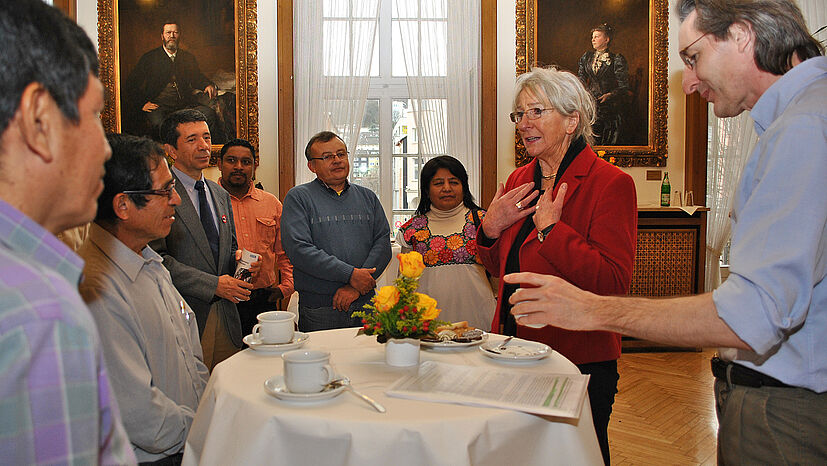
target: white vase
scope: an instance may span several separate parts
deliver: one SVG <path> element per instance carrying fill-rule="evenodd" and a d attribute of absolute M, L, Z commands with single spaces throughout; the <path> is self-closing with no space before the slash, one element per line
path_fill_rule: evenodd
<path fill-rule="evenodd" d="M 420 350 L 420 340 L 412 338 L 406 338 L 402 339 L 389 339 L 386 343 L 385 358 L 388 365 L 396 367 L 405 367 L 414 366 L 419 364 Z"/>

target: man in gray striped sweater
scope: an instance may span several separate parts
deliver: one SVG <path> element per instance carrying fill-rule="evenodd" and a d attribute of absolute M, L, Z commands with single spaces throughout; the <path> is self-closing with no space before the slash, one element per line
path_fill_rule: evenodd
<path fill-rule="evenodd" d="M 283 247 L 294 267 L 294 285 L 299 294 L 299 328 L 302 332 L 360 326 L 362 321 L 351 317 L 351 313 L 366 304 L 374 294 L 375 282 L 391 259 L 390 228 L 379 200 L 369 189 L 348 182 L 350 168 L 347 148 L 343 140 L 334 133 L 325 130 L 313 136 L 307 144 L 305 151 L 309 169 L 318 176 L 315 180 L 292 188 L 284 198 L 281 226 Z"/>

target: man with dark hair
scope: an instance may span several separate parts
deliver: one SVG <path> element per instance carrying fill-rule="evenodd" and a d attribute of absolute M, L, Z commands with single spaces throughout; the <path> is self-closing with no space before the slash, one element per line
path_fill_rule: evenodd
<path fill-rule="evenodd" d="M 90 309 L 100 332 L 104 355 L 112 378 L 112 383 L 136 457 L 142 463 L 180 464 L 187 435 L 210 372 L 204 364 L 195 316 L 174 286 L 161 257 L 147 245 L 149 241 L 167 236 L 174 220 L 175 206 L 181 202 L 161 147 L 151 139 L 115 134 L 108 136 L 113 156 L 105 165 L 104 190 L 98 199 L 97 216 L 79 253 L 86 262 L 80 292 Z"/>
<path fill-rule="evenodd" d="M 135 460 L 114 399 L 93 320 L 76 290 L 84 262 L 54 236 L 58 232 L 88 222 L 95 216 L 95 200 L 102 189 L 103 165 L 111 153 L 98 115 L 104 106 L 103 88 L 97 77 L 98 63 L 93 44 L 77 25 L 40 0 L 11 0 L 0 7 L 0 39 L 3 43 L 0 64 L 5 73 L 0 82 L 0 356 L 0 416 L 3 432 L 0 436 L 0 461 L 6 464 L 134 464 Z"/>
<path fill-rule="evenodd" d="M 309 169 L 318 176 L 315 180 L 292 188 L 285 197 L 281 222 L 283 246 L 294 268 L 295 287 L 299 294 L 299 329 L 303 332 L 336 328 L 361 326 L 360 319 L 351 317 L 352 312 L 361 308 L 374 295 L 375 279 L 381 275 L 391 258 L 390 229 L 382 207 L 376 195 L 368 189 L 348 182 L 349 168 L 348 152 L 344 141 L 335 133 L 324 131 L 313 136 L 307 144 L 305 151 Z"/>
<path fill-rule="evenodd" d="M 237 304 L 243 334 L 249 334 L 257 321 L 256 317 L 259 313 L 275 309 L 282 298 L 289 298 L 293 291 L 293 268 L 282 247 L 280 223 L 282 204 L 275 195 L 253 186 L 255 175 L 255 150 L 249 142 L 243 139 L 233 139 L 223 146 L 220 152 L 219 168 L 221 173 L 220 185 L 229 192 L 232 206 L 239 247 L 260 255 L 261 269 L 257 280 L 253 281 L 253 288 L 249 300 Z"/>
<path fill-rule="evenodd" d="M 712 362 L 719 425 L 718 458 L 720 464 L 827 464 L 827 355 L 822 346 L 827 327 L 827 162 L 827 59 L 822 46 L 808 33 L 801 12 L 791 0 L 681 0 L 676 4 L 681 22 L 679 37 L 680 55 L 685 64 L 683 86 L 686 93 L 697 92 L 713 104 L 716 116 L 729 118 L 749 109 L 760 139 L 746 163 L 736 195 L 732 213 L 731 267 L 728 279 L 712 293 L 667 300 L 603 297 L 584 292 L 558 278 L 528 273 L 506 275 L 505 282 L 528 284 L 512 296 L 513 311 L 522 325 L 543 323 L 574 330 L 606 330 L 682 346 L 717 346 L 725 348 Z"/>
<path fill-rule="evenodd" d="M 205 362 L 210 369 L 239 350 L 243 341 L 236 303 L 249 299 L 251 284 L 234 278 L 235 262 L 239 257 L 230 198 L 227 192 L 213 181 L 204 179 L 202 171 L 210 165 L 211 134 L 204 115 L 196 110 L 185 109 L 171 113 L 163 122 L 160 130 L 166 152 L 175 161 L 172 171 L 176 183 L 175 188 L 181 198 L 181 203 L 175 207 L 175 220 L 168 235 L 151 243 L 151 247 L 161 255 L 175 285 L 195 312 L 200 334 Z M 258 272 L 258 262 L 251 271 L 255 277 Z"/>
<path fill-rule="evenodd" d="M 210 101 L 217 96 L 216 86 L 202 73 L 194 56 L 179 47 L 181 32 L 179 24 L 173 20 L 162 24 L 161 35 L 162 45 L 145 53 L 138 62 L 124 82 L 124 108 L 126 131 L 136 133 L 141 132 L 141 119 L 149 122 L 149 134 L 153 137 L 157 137 L 157 129 L 169 113 L 184 108 L 193 108 L 203 113 L 207 118 L 208 123 L 214 134 L 214 140 L 219 143 L 225 139 L 223 125 L 214 110 L 208 106 Z"/>

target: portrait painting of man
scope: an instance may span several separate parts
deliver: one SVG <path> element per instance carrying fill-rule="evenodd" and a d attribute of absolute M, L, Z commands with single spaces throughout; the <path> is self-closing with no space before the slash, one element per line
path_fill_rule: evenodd
<path fill-rule="evenodd" d="M 236 136 L 236 114 L 235 41 L 234 28 L 235 14 L 232 0 L 120 0 L 117 4 L 119 57 L 121 132 L 159 139 L 158 128 L 168 114 L 184 108 L 196 109 L 205 115 L 211 130 L 214 144 L 221 144 Z"/>

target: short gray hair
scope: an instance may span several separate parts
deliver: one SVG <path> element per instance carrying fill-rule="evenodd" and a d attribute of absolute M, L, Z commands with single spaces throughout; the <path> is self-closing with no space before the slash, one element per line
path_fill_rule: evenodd
<path fill-rule="evenodd" d="M 697 14 L 694 26 L 701 33 L 714 35 L 718 40 L 724 40 L 728 37 L 730 25 L 739 22 L 748 23 L 752 27 L 756 38 L 754 58 L 759 69 L 777 75 L 782 75 L 791 69 L 796 56 L 802 61 L 824 54 L 824 48 L 808 31 L 801 11 L 793 0 L 677 0 L 676 8 L 681 24 L 695 10 Z"/>
<path fill-rule="evenodd" d="M 590 146 L 594 143 L 594 134 L 591 129 L 595 119 L 595 103 L 593 97 L 585 88 L 580 80 L 572 72 L 558 70 L 555 66 L 547 68 L 533 68 L 529 71 L 517 77 L 512 110 L 516 110 L 520 94 L 524 91 L 530 92 L 540 98 L 544 98 L 551 107 L 562 115 L 570 116 L 577 112 L 579 116 L 578 125 L 573 135 L 575 139 L 582 136 Z"/>

